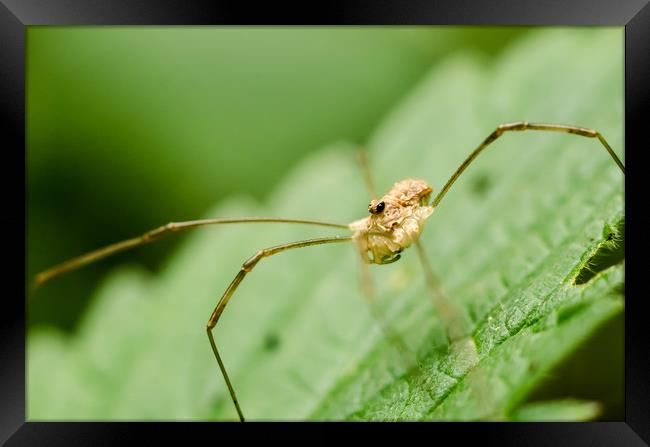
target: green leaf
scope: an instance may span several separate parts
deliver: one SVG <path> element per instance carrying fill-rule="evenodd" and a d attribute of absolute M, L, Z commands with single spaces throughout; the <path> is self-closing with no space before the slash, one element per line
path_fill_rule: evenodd
<path fill-rule="evenodd" d="M 372 318 L 359 287 L 357 258 L 351 243 L 300 249 L 266 259 L 243 281 L 215 330 L 216 340 L 247 419 L 291 419 L 436 420 L 593 418 L 585 404 L 568 403 L 533 407 L 525 399 L 551 376 L 555 367 L 580 349 L 597 330 L 623 312 L 623 262 L 601 263 L 602 268 L 582 284 L 574 283 L 607 239 L 608 230 L 624 225 L 622 174 L 597 141 L 570 135 L 524 132 L 504 135 L 468 169 L 432 216 L 421 239 L 446 293 L 451 298 L 471 336 L 448 345 L 445 322 L 437 313 L 428 294 L 415 250 L 406 250 L 398 263 L 370 268 L 379 293 L 378 301 L 393 328 L 417 356 L 418 365 L 410 367 Z M 333 230 L 295 226 L 253 224 L 207 228 L 194 231 L 155 278 L 127 266 L 109 276 L 78 331 L 70 337 L 33 330 L 28 335 L 28 419 L 236 419 L 236 413 L 205 336 L 205 324 L 220 295 L 247 258 L 260 248 L 305 238 L 338 234 Z M 385 120 L 368 143 L 375 183 L 384 190 L 403 177 L 422 177 L 439 190 L 456 167 L 499 123 L 520 120 L 575 124 L 598 129 L 622 157 L 622 30 L 543 31 L 518 42 L 497 61 L 486 61 L 473 54 L 457 54 L 438 65 Z M 356 147 L 344 141 L 331 144 L 306 160 L 286 178 L 263 205 L 241 196 L 215 206 L 206 216 L 268 215 L 349 222 L 366 214 L 368 196 L 354 158 Z"/>
<path fill-rule="evenodd" d="M 522 407 L 514 414 L 512 415 L 512 419 L 518 421 L 585 421 L 593 419 L 599 415 L 601 411 L 601 407 L 597 402 L 585 401 L 573 399 L 566 399 L 564 400 L 532 403 Z"/>

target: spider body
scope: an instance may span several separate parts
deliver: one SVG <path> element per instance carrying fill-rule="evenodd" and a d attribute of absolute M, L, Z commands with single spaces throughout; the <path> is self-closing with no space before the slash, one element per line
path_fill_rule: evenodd
<path fill-rule="evenodd" d="M 425 221 L 432 213 L 434 208 L 428 204 L 432 189 L 424 180 L 413 178 L 408 178 L 397 182 L 380 200 L 372 200 L 369 205 L 370 216 L 353 222 L 348 226 L 354 233 L 353 237 L 361 251 L 363 260 L 368 263 L 381 264 L 388 264 L 398 260 L 403 249 L 407 248 L 415 242 L 423 230 Z"/>

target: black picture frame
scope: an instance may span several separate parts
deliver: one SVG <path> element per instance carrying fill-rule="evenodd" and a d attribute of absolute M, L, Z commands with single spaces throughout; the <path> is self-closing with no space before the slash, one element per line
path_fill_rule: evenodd
<path fill-rule="evenodd" d="M 25 262 L 26 176 L 25 149 L 25 45 L 26 27 L 32 25 L 104 25 L 273 24 L 382 25 L 401 24 L 438 25 L 534 25 L 625 26 L 625 143 L 627 174 L 625 181 L 627 228 L 626 256 L 632 260 L 626 265 L 625 358 L 625 420 L 621 422 L 580 423 L 515 423 L 356 424 L 300 424 L 300 430 L 330 431 L 333 425 L 339 437 L 345 432 L 359 430 L 371 435 L 405 429 L 411 438 L 419 434 L 436 441 L 447 435 L 456 443 L 474 435 L 483 442 L 505 445 L 647 445 L 650 441 L 650 351 L 650 325 L 644 323 L 643 267 L 648 264 L 639 258 L 648 252 L 648 237 L 643 236 L 650 223 L 643 215 L 644 195 L 640 180 L 642 168 L 641 155 L 650 145 L 650 134 L 643 130 L 650 102 L 650 7 L 647 0 L 629 0 L 624 3 L 580 0 L 561 2 L 546 0 L 513 0 L 489 1 L 465 0 L 392 2 L 380 1 L 349 1 L 342 5 L 309 2 L 290 6 L 275 3 L 262 8 L 247 3 L 169 0 L 96 0 L 0 0 L 0 108 L 4 125 L 2 177 L 4 205 L 1 221 L 4 246 L 4 277 L 6 285 L 0 315 L 0 440 L 10 445 L 110 445 L 138 440 L 152 441 L 159 438 L 188 440 L 189 429 L 193 441 L 206 437 L 224 436 L 224 432 L 236 430 L 241 434 L 244 428 L 238 424 L 224 423 L 216 430 L 213 424 L 71 423 L 38 423 L 25 421 L 25 286 L 24 275 Z M 258 430 L 288 432 L 274 424 L 252 424 L 245 427 Z M 297 435 L 292 426 L 292 438 Z"/>

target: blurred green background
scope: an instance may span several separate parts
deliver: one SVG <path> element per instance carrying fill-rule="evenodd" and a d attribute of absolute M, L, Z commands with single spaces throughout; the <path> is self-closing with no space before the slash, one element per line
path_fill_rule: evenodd
<path fill-rule="evenodd" d="M 364 141 L 393 105 L 447 54 L 468 50 L 489 60 L 531 30 L 527 28 L 433 28 L 429 27 L 277 29 L 265 28 L 28 27 L 27 40 L 27 263 L 28 279 L 41 270 L 89 250 L 135 235 L 167 222 L 193 219 L 232 193 L 247 194 L 263 200 L 276 183 L 308 153 L 336 140 Z M 29 326 L 48 325 L 72 331 L 99 280 L 114 266 L 124 262 L 139 263 L 154 272 L 184 236 L 180 235 L 99 263 L 49 283 L 29 307 Z"/>

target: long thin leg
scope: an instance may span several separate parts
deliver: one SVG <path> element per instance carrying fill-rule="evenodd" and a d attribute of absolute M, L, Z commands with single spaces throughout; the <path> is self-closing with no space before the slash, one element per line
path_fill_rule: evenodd
<path fill-rule="evenodd" d="M 248 223 L 284 223 L 305 224 L 347 229 L 350 228 L 346 225 L 317 221 L 260 217 L 245 217 L 243 218 L 221 218 L 197 220 L 181 222 L 172 222 L 147 232 L 140 236 L 112 244 L 66 261 L 42 272 L 37 275 L 32 286 L 32 292 L 38 286 L 62 274 L 79 268 L 109 256 L 135 247 L 153 242 L 168 234 L 202 226 L 221 224 Z"/>
<path fill-rule="evenodd" d="M 426 278 L 427 285 L 432 296 L 437 311 L 444 323 L 449 344 L 449 349 L 453 356 L 464 359 L 463 361 L 467 364 L 472 364 L 472 368 L 478 368 L 479 357 L 476 345 L 471 333 L 462 321 L 459 309 L 444 293 L 442 289 L 441 284 L 430 263 L 424 249 L 418 239 L 415 243 L 416 245 Z M 482 394 L 482 399 L 488 400 L 491 394 L 491 390 L 481 388 L 479 392 Z M 475 369 L 475 374 L 478 380 L 482 383 L 486 383 L 486 378 L 484 373 L 480 373 Z"/>
<path fill-rule="evenodd" d="M 447 182 L 442 189 L 434 199 L 430 206 L 436 207 L 454 183 L 463 172 L 481 152 L 504 133 L 510 131 L 523 131 L 527 130 L 550 131 L 568 133 L 590 138 L 597 138 L 624 174 L 625 174 L 625 167 L 618 157 L 604 138 L 598 131 L 586 128 L 568 125 L 554 124 L 548 124 L 521 122 L 515 122 L 500 125 L 478 146 L 460 166 Z"/>
<path fill-rule="evenodd" d="M 393 344 L 410 366 L 418 363 L 414 354 L 408 347 L 401 336 L 392 329 L 381 308 L 377 306 L 375 289 L 373 285 L 368 263 L 364 261 L 363 253 L 359 252 L 360 278 L 362 289 L 364 296 L 372 315 L 380 326 L 386 337 Z"/>
<path fill-rule="evenodd" d="M 428 289 L 432 297 L 435 308 L 445 323 L 447 335 L 451 342 L 455 341 L 467 335 L 467 330 L 463 327 L 457 307 L 454 304 L 445 294 L 441 286 L 441 282 L 435 273 L 424 250 L 418 238 L 415 243 L 423 269 Z"/>
<path fill-rule="evenodd" d="M 371 171 L 369 166 L 368 153 L 364 150 L 360 150 L 358 153 L 358 161 L 363 174 L 365 183 L 367 188 L 370 195 L 373 200 L 377 198 L 372 178 Z"/>
<path fill-rule="evenodd" d="M 233 387 L 217 349 L 212 333 L 213 329 L 216 325 L 228 302 L 247 273 L 251 272 L 260 260 L 287 250 L 292 249 L 338 242 L 347 242 L 352 240 L 352 237 L 329 237 L 300 241 L 276 246 L 260 250 L 245 262 L 218 302 L 207 323 L 207 334 L 214 354 L 225 381 L 238 414 L 241 421 L 244 422 L 244 417 L 240 407 Z"/>

